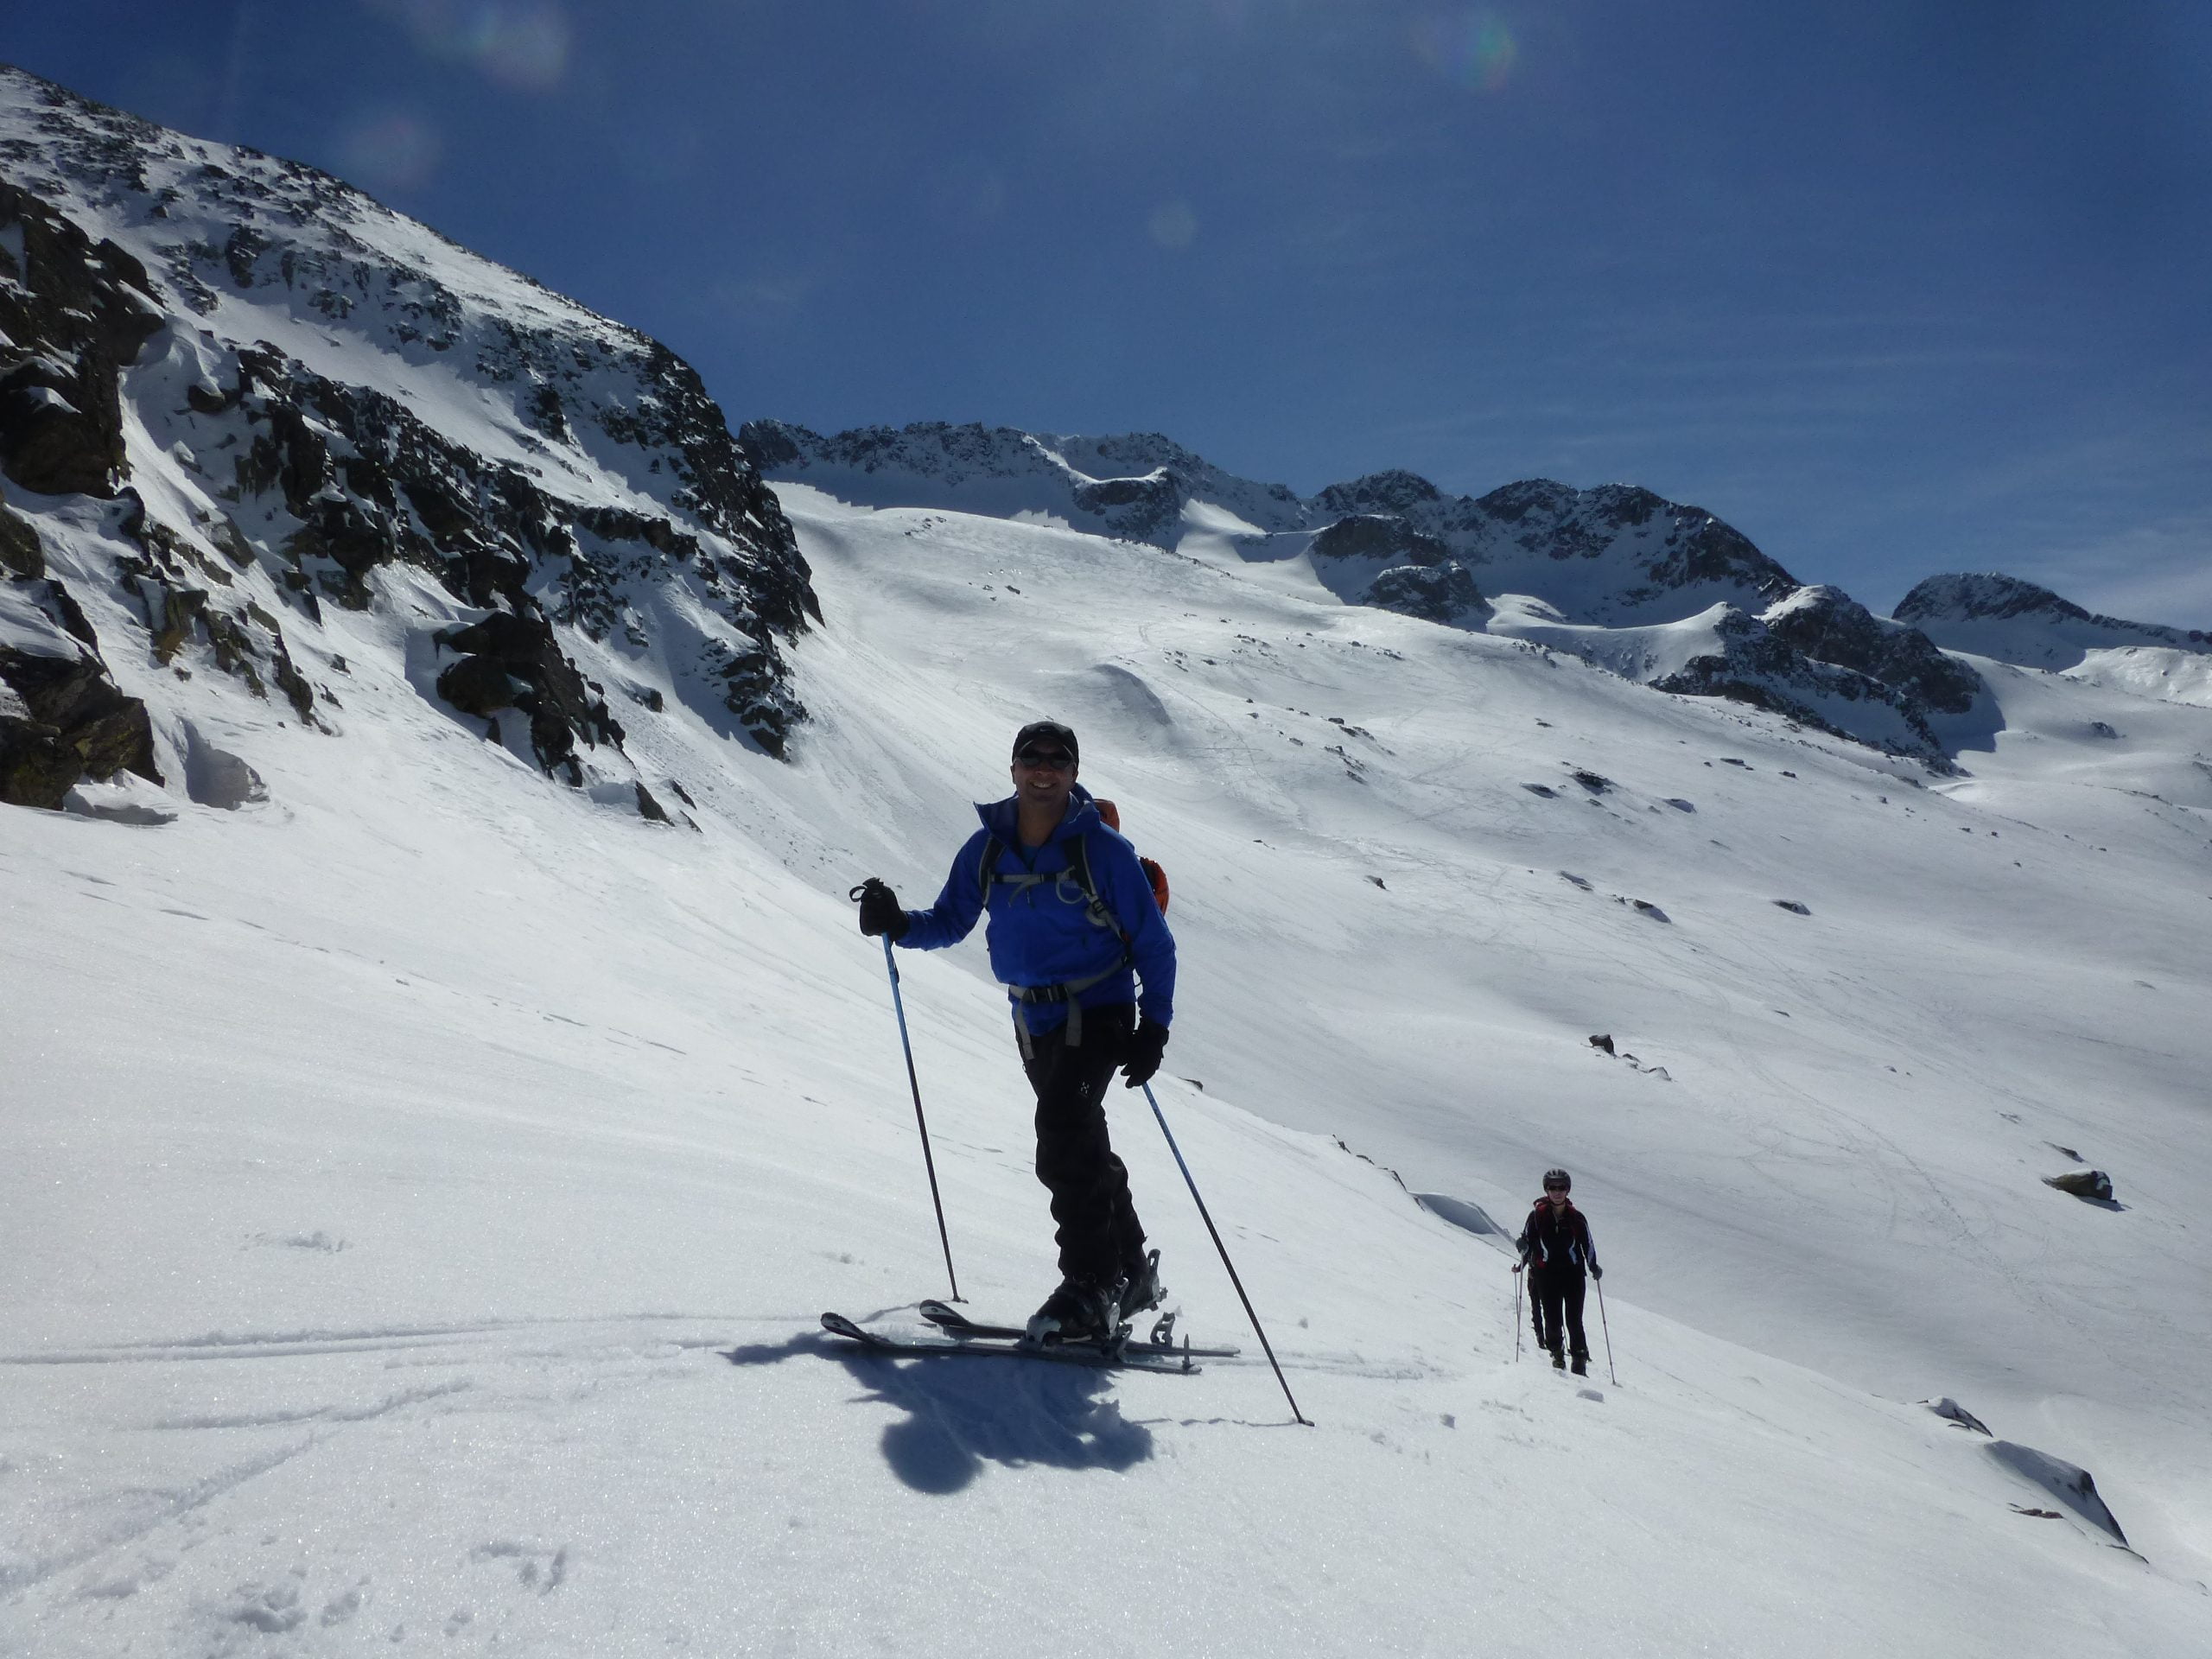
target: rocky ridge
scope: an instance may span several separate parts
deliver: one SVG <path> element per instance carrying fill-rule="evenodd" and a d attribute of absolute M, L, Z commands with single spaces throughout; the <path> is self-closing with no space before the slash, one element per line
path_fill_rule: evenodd
<path fill-rule="evenodd" d="M 1551 480 L 1520 480 L 1479 497 L 1450 496 L 1418 474 L 1395 469 L 1330 486 L 1312 497 L 1229 474 L 1158 434 L 1087 438 L 942 423 L 866 428 L 828 436 L 788 423 L 761 420 L 741 428 L 740 444 L 768 479 L 803 482 L 866 505 L 945 508 L 1003 516 L 1044 515 L 1091 532 L 1173 550 L 1194 536 L 1226 543 L 1248 562 L 1306 557 L 1317 579 L 1338 597 L 1447 626 L 1516 635 L 1586 658 L 1667 691 L 1745 701 L 1821 729 L 1948 766 L 1943 720 L 1967 713 L 1982 689 L 1978 677 L 1910 626 L 1876 617 L 1837 588 L 1807 586 L 1714 514 L 1628 485 L 1580 490 Z"/>
<path fill-rule="evenodd" d="M 2028 666 L 2062 667 L 2075 665 L 2091 651 L 2152 649 L 2212 655 L 2212 632 L 2172 628 L 2095 613 L 2036 583 L 1996 573 L 1950 573 L 1929 577 L 1915 586 L 1899 604 L 1895 615 L 1946 646 Z"/>
<path fill-rule="evenodd" d="M 7 594 L 0 646 L 0 800 L 54 807 L 78 776 L 175 776 L 189 743 L 161 687 L 210 668 L 251 696 L 282 696 L 304 726 L 328 725 L 323 607 L 390 611 L 410 582 L 429 582 L 457 617 L 429 642 L 442 665 L 427 693 L 549 773 L 580 785 L 593 771 L 622 774 L 624 728 L 577 654 L 654 658 L 674 691 L 715 726 L 780 756 L 804 715 L 782 650 L 820 611 L 788 524 L 694 372 L 664 346 L 462 249 L 315 169 L 171 132 L 0 67 L 0 473 L 8 480 L 0 535 Z"/>

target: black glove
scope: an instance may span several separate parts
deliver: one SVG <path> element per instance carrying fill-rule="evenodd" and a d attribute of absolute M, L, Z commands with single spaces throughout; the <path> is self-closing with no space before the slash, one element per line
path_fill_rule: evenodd
<path fill-rule="evenodd" d="M 1593 1263 L 1591 1268 L 1591 1273 L 1593 1280 L 1602 1280 L 1604 1268 Z"/>
<path fill-rule="evenodd" d="M 1159 1070 L 1169 1035 L 1168 1027 L 1147 1019 L 1141 1020 L 1128 1041 L 1123 1061 L 1126 1087 L 1134 1088 L 1147 1084 Z"/>
<path fill-rule="evenodd" d="M 880 879 L 870 876 L 849 895 L 859 901 L 859 929 L 865 937 L 887 936 L 894 942 L 902 938 L 912 925 L 893 890 Z"/>

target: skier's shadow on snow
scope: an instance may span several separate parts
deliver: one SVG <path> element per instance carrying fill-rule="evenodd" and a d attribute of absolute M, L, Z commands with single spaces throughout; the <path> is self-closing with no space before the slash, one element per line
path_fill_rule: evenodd
<path fill-rule="evenodd" d="M 738 1365 L 772 1363 L 804 1353 L 834 1357 L 867 1391 L 860 1399 L 889 1404 L 907 1414 L 882 1432 L 882 1454 L 894 1474 L 912 1490 L 939 1496 L 958 1492 L 972 1482 L 987 1464 L 1124 1471 L 1152 1456 L 1154 1440 L 1149 1428 L 1126 1421 L 1111 1393 L 1112 1375 L 1103 1370 L 1013 1357 L 906 1357 L 867 1352 L 810 1332 L 780 1344 L 733 1348 L 724 1357 Z"/>

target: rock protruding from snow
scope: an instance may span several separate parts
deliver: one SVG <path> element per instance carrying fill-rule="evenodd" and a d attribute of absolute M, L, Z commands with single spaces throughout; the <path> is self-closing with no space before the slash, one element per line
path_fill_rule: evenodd
<path fill-rule="evenodd" d="M 1953 1398 L 1947 1395 L 1932 1402 L 1924 1402 L 1930 1411 L 1951 1422 L 1954 1426 L 1987 1436 L 1992 1433 L 1980 1418 Z"/>
<path fill-rule="evenodd" d="M 1824 585 L 1802 587 L 1768 609 L 1762 617 L 1770 632 L 1814 660 L 1863 673 L 1915 700 L 1922 710 L 1952 715 L 1965 714 L 1985 689 L 1974 670 L 1945 655 L 1924 631 L 1875 615 L 1838 588 Z"/>
<path fill-rule="evenodd" d="M 2121 1526 L 2098 1493 L 2092 1476 L 2086 1470 L 2036 1449 L 2004 1440 L 1994 1440 L 1985 1449 L 2001 1465 L 2056 1497 L 2078 1516 L 2126 1548 L 2127 1541 Z"/>
<path fill-rule="evenodd" d="M 1256 533 L 1303 528 L 1308 522 L 1304 505 L 1288 488 L 1235 478 L 1157 433 L 1100 437 L 1031 434 L 1015 429 L 936 422 L 853 429 L 828 437 L 791 423 L 756 419 L 740 429 L 741 448 L 764 476 L 804 483 L 864 505 L 949 508 L 988 516 L 1055 519 L 1091 533 L 1168 548 L 1180 540 L 1185 507 L 1196 499 L 1225 510 Z"/>
<path fill-rule="evenodd" d="M 780 755 L 803 715 L 781 650 L 820 613 L 790 526 L 694 372 L 664 346 L 463 250 L 314 168 L 168 132 L 10 68 L 0 74 L 0 470 L 42 500 L 32 518 L 74 537 L 63 597 L 97 618 L 103 650 L 138 652 L 185 680 L 204 664 L 257 696 L 280 692 L 302 725 L 328 728 L 293 647 L 323 631 L 322 605 L 366 611 L 387 606 L 385 572 L 420 570 L 461 608 L 531 635 L 509 702 L 531 708 L 532 753 L 548 772 L 581 784 L 578 745 L 620 757 L 620 733 L 573 659 L 585 647 L 645 658 L 710 721 Z M 54 574 L 29 569 L 12 521 L 0 523 L 0 558 L 19 579 Z M 88 499 L 119 503 L 102 518 L 73 505 Z"/>
<path fill-rule="evenodd" d="M 2044 1178 L 2044 1184 L 2073 1196 L 2094 1201 L 2109 1203 L 2113 1198 L 2113 1187 L 2108 1173 L 2098 1168 L 2063 1173 L 2060 1175 Z"/>
<path fill-rule="evenodd" d="M 35 535 L 8 561 L 10 571 L 40 571 L 0 577 L 0 803 L 59 810 L 80 778 L 104 781 L 126 771 L 159 784 L 149 715 L 143 701 L 125 696 L 116 685 L 98 648 L 92 629 L 62 584 L 46 576 Z M 10 525 L 25 523 L 0 505 L 0 545 Z"/>

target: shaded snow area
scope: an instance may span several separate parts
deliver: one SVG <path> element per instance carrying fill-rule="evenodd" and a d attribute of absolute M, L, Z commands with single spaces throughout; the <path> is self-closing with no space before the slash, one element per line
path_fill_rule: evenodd
<path fill-rule="evenodd" d="M 842 504 L 784 486 L 825 620 L 790 650 L 806 721 L 783 765 L 716 731 L 650 657 L 585 659 L 664 698 L 625 751 L 671 822 L 565 785 L 453 720 L 420 692 L 429 587 L 381 570 L 375 607 L 325 612 L 344 708 L 312 732 L 221 675 L 138 677 L 161 720 L 243 766 L 227 806 L 146 783 L 67 813 L 0 808 L 0 1653 L 29 1656 L 986 1653 L 2196 1656 L 2212 1629 L 2207 1106 L 2212 714 L 1985 659 L 1993 703 L 1955 778 L 1719 700 L 1668 696 L 1537 644 L 1348 607 L 1313 584 L 1040 524 Z M 880 949 L 855 933 L 846 888 L 872 873 L 926 904 L 1024 718 L 1073 722 L 1090 785 L 1170 874 L 1183 976 L 1160 1097 L 1313 1428 L 1295 1426 L 1141 1096 L 1113 1090 L 1112 1127 L 1185 1331 L 1244 1351 L 1186 1375 L 868 1357 L 819 1331 L 824 1308 L 905 1330 L 946 1286 Z M 1021 1317 L 1055 1277 L 1025 1090 L 980 943 L 899 963 L 961 1288 L 980 1315 Z M 1520 1344 L 1506 1244 L 1549 1164 L 1569 1166 L 1608 1270 L 1591 1376 L 1558 1375 Z M 2045 1177 L 2107 1171 L 2110 1200 L 2069 1197 Z"/>

